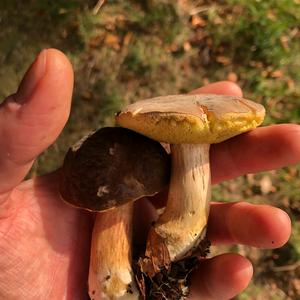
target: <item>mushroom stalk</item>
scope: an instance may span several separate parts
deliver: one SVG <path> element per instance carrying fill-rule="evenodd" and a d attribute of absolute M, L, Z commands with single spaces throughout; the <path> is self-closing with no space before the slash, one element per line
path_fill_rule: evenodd
<path fill-rule="evenodd" d="M 92 300 L 108 299 L 113 300 L 119 299 L 126 300 L 133 300 L 139 298 L 139 293 L 136 288 L 133 273 L 131 267 L 131 245 L 133 204 L 129 203 L 112 210 L 102 212 L 97 214 L 93 231 L 92 238 L 91 254 L 89 276 L 89 295 Z"/>
<path fill-rule="evenodd" d="M 201 240 L 205 237 L 207 221 L 209 212 L 209 204 L 211 196 L 211 187 L 209 157 L 209 144 L 171 144 L 172 165 L 171 178 L 169 189 L 168 201 L 165 210 L 154 226 L 154 231 L 162 238 L 164 243 L 168 250 L 171 261 L 176 261 L 181 259 L 188 255 L 195 250 Z"/>

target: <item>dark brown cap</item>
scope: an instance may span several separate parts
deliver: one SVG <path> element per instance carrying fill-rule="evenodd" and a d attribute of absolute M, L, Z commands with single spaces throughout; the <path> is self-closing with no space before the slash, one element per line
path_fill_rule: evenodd
<path fill-rule="evenodd" d="M 101 211 L 113 208 L 145 196 L 150 196 L 157 193 L 169 184 L 170 165 L 169 156 L 161 145 L 157 142 L 153 140 L 127 129 L 116 127 L 107 127 L 99 130 L 81 141 L 69 149 L 64 161 L 61 175 L 60 192 L 63 200 L 74 206 L 86 209 L 92 211 Z"/>

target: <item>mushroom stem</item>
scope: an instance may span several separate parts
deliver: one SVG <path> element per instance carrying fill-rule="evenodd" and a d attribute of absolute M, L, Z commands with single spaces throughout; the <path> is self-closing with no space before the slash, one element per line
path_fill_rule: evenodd
<path fill-rule="evenodd" d="M 89 278 L 89 295 L 92 300 L 106 299 L 115 300 L 117 299 L 128 300 L 138 299 L 139 295 L 135 285 L 133 273 L 131 267 L 131 245 L 133 204 L 129 203 L 112 210 L 102 212 L 97 214 L 93 231 L 92 238 Z"/>
<path fill-rule="evenodd" d="M 206 231 L 206 227 L 209 211 L 209 204 L 211 196 L 210 166 L 209 163 L 209 144 L 171 144 L 172 170 L 167 205 L 164 212 L 159 218 L 153 228 L 158 235 L 163 239 L 164 243 L 168 250 L 171 261 L 177 261 L 189 255 L 198 245 L 201 240 L 205 237 Z"/>

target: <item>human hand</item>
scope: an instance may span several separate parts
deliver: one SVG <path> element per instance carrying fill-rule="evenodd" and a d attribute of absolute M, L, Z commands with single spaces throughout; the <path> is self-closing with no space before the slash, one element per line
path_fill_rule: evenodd
<path fill-rule="evenodd" d="M 43 50 L 25 76 L 17 93 L 7 98 L 0 106 L 0 254 L 0 298 L 9 300 L 16 299 L 56 299 L 88 299 L 86 286 L 88 270 L 91 224 L 90 216 L 84 212 L 69 207 L 60 200 L 57 187 L 58 179 L 58 173 L 52 174 L 20 183 L 30 168 L 35 158 L 50 145 L 54 142 L 68 119 L 70 108 L 73 85 L 73 70 L 67 58 L 58 50 Z"/>
<path fill-rule="evenodd" d="M 0 106 L 0 250 L 0 299 L 87 299 L 87 281 L 90 239 L 92 224 L 92 215 L 68 206 L 61 201 L 58 192 L 58 172 L 20 183 L 30 168 L 34 159 L 54 141 L 64 126 L 69 114 L 73 82 L 73 74 L 71 66 L 63 54 L 55 50 L 47 50 L 42 52 L 23 80 L 17 94 L 6 99 Z M 212 178 L 215 183 L 250 172 L 273 169 L 298 162 L 300 158 L 300 147 L 297 142 L 300 132 L 297 125 L 279 125 L 257 129 L 212 147 Z M 252 205 L 245 203 L 230 203 L 222 204 L 212 203 L 208 236 L 214 244 L 234 244 L 239 243 L 257 247 L 270 248 L 280 247 L 286 242 L 290 234 L 290 221 L 286 213 L 276 208 L 264 205 Z M 201 262 L 199 270 L 193 276 L 191 299 L 228 299 L 241 292 L 247 285 L 252 275 L 252 268 L 250 262 L 237 254 L 224 254 Z M 221 82 L 204 87 L 194 92 L 241 95 L 240 89 L 232 83 Z"/>

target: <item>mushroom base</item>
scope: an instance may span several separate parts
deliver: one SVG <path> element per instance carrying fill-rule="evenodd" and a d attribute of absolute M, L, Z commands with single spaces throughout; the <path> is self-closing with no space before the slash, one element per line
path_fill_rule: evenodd
<path fill-rule="evenodd" d="M 145 266 L 149 266 L 150 263 L 155 264 L 156 258 L 148 257 L 140 258 L 138 262 L 135 265 L 136 270 L 135 271 L 137 284 L 140 290 L 143 300 L 162 300 L 166 299 L 171 300 L 179 300 L 186 299 L 189 294 L 189 289 L 192 271 L 198 267 L 199 258 L 205 258 L 209 252 L 209 250 L 211 243 L 207 238 L 204 238 L 195 250 L 190 256 L 175 262 L 166 262 L 165 266 L 161 268 L 154 273 L 152 271 L 148 272 L 145 270 Z"/>

